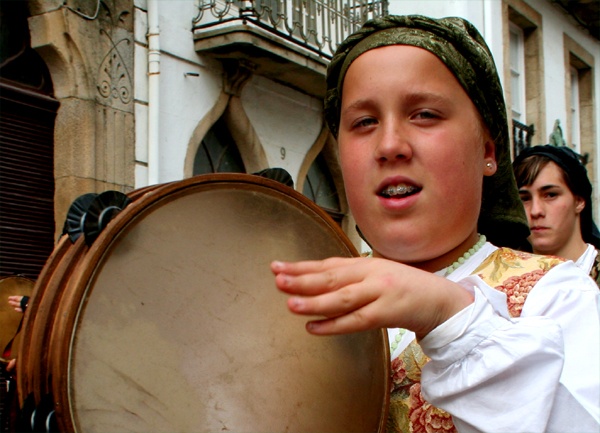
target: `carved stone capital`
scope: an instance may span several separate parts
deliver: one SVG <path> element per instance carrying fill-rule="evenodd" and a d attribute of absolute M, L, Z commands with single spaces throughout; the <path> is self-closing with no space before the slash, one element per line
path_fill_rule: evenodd
<path fill-rule="evenodd" d="M 256 65 L 249 61 L 244 59 L 238 60 L 228 60 L 223 62 L 224 72 L 225 72 L 224 79 L 224 86 L 223 88 L 225 93 L 234 96 L 240 96 L 242 90 L 244 86 L 249 80 L 256 69 Z"/>

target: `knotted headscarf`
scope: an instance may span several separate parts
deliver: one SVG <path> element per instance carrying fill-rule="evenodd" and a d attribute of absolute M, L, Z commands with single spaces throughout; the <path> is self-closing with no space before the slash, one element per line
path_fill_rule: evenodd
<path fill-rule="evenodd" d="M 592 185 L 589 179 L 587 171 L 578 154 L 568 147 L 562 146 L 543 145 L 528 148 L 521 152 L 515 160 L 513 164 L 519 178 L 527 182 L 533 182 L 536 178 L 525 179 L 526 176 L 522 176 L 518 174 L 518 170 L 526 159 L 535 155 L 542 157 L 547 160 L 556 163 L 566 174 L 567 184 L 574 196 L 581 197 L 585 202 L 585 206 L 580 215 L 580 225 L 582 237 L 585 242 L 593 245 L 597 248 L 600 248 L 600 233 L 596 225 L 593 220 L 592 203 Z"/>
<path fill-rule="evenodd" d="M 525 242 L 529 232 L 526 216 L 517 189 L 510 158 L 510 144 L 505 103 L 501 86 L 492 55 L 483 38 L 472 24 L 461 18 L 454 17 L 439 19 L 434 19 L 418 15 L 381 17 L 366 22 L 361 29 L 351 35 L 340 45 L 328 66 L 324 107 L 325 120 L 334 136 L 338 136 L 343 81 L 350 64 L 362 54 L 371 49 L 391 45 L 410 45 L 425 49 L 438 57 L 455 76 L 478 110 L 496 145 L 497 172 L 492 176 L 484 178 L 482 203 L 477 230 L 498 246 L 521 247 Z"/>

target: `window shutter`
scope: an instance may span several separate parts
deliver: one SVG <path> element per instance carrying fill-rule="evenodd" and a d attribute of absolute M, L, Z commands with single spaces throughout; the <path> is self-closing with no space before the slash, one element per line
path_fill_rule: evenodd
<path fill-rule="evenodd" d="M 0 276 L 15 275 L 22 275 L 29 278 L 36 279 L 54 247 L 54 160 L 53 141 L 55 116 L 59 103 L 55 99 L 4 83 L 0 83 Z"/>

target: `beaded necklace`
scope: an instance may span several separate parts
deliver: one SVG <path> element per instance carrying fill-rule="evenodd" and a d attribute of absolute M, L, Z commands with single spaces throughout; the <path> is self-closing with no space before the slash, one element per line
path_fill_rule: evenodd
<path fill-rule="evenodd" d="M 486 242 L 486 236 L 480 234 L 479 239 L 475 245 L 467 251 L 459 258 L 452 264 L 446 268 L 444 275 L 446 277 L 460 267 L 461 265 L 478 251 L 479 251 Z"/>
<path fill-rule="evenodd" d="M 448 277 L 447 276 L 457 269 L 463 264 L 478 251 L 480 250 L 487 240 L 485 235 L 480 234 L 479 239 L 474 246 L 467 251 L 458 259 L 452 264 L 445 269 L 444 276 Z M 391 352 L 392 355 L 397 348 L 405 333 L 406 333 L 406 329 L 399 328 L 398 333 L 395 337 L 390 346 Z"/>
<path fill-rule="evenodd" d="M 406 329 L 400 328 L 399 327 L 398 332 L 394 339 L 391 343 L 390 348 L 390 355 L 393 355 L 404 335 L 407 331 Z"/>

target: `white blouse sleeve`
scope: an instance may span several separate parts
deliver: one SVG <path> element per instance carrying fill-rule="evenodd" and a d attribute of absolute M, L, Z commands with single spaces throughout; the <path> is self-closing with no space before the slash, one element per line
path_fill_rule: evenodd
<path fill-rule="evenodd" d="M 457 282 L 474 293 L 474 303 L 434 330 L 419 342 L 423 351 L 432 360 L 422 369 L 422 394 L 432 404 L 450 413 L 459 432 L 600 432 L 600 323 L 598 307 L 599 290 L 593 281 L 570 261 L 555 267 L 540 279 L 527 298 L 520 318 L 509 318 L 505 294 L 492 288 L 475 275 Z"/>

